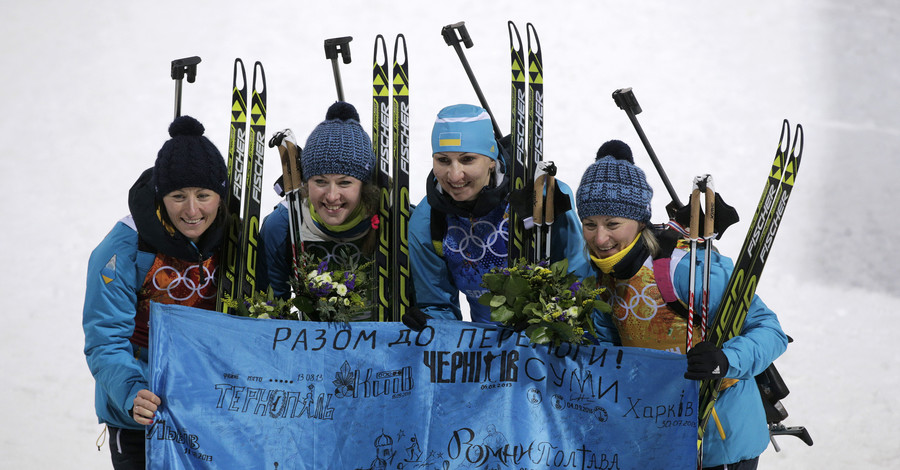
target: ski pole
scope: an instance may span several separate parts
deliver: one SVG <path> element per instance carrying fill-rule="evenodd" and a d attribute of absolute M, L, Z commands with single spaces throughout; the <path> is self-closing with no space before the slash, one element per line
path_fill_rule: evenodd
<path fill-rule="evenodd" d="M 175 109 L 174 113 L 176 118 L 181 116 L 182 86 L 182 80 L 186 78 L 189 83 L 193 83 L 196 78 L 196 72 L 197 66 L 201 61 L 200 57 L 194 56 L 171 61 L 171 76 L 175 81 Z"/>
<path fill-rule="evenodd" d="M 695 312 L 695 294 L 696 268 L 698 240 L 699 224 L 700 200 L 699 196 L 700 192 L 699 185 L 703 177 L 699 176 L 694 179 L 692 192 L 690 200 L 690 220 L 689 229 L 690 251 L 689 288 L 688 315 L 686 333 L 686 352 L 690 350 L 693 346 L 693 327 Z"/>
<path fill-rule="evenodd" d="M 626 112 L 648 153 L 672 200 L 666 207 L 669 217 L 674 218 L 675 212 L 684 206 L 679 199 L 667 176 L 636 117 L 642 110 L 635 97 L 631 87 L 617 90 L 613 92 L 612 96 L 617 105 Z"/>
<path fill-rule="evenodd" d="M 705 341 L 707 334 L 708 311 L 709 307 L 709 285 L 711 274 L 711 261 L 713 246 L 713 241 L 716 237 L 714 225 L 715 219 L 715 192 L 713 183 L 713 179 L 711 175 L 705 175 L 705 179 L 701 180 L 698 186 L 700 191 L 705 194 L 704 209 L 705 212 L 703 238 L 704 242 L 704 261 L 703 286 L 701 304 L 701 314 L 700 335 L 701 341 Z"/>
<path fill-rule="evenodd" d="M 345 101 L 343 92 L 340 72 L 337 60 L 338 55 L 341 56 L 344 64 L 350 64 L 351 58 L 349 44 L 352 39 L 351 35 L 343 37 L 326 39 L 324 43 L 326 58 L 332 61 L 333 73 L 339 101 Z"/>
<path fill-rule="evenodd" d="M 502 139 L 503 135 L 476 79 L 463 50 L 459 43 L 464 43 L 467 48 L 471 48 L 473 43 L 468 33 L 464 21 L 442 27 L 441 33 L 446 43 L 454 48 L 462 64 L 478 98 L 481 105 L 487 112 L 491 118 L 495 135 L 498 142 Z"/>

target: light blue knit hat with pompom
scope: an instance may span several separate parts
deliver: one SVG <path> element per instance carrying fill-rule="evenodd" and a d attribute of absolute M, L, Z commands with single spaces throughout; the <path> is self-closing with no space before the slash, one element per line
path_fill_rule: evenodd
<path fill-rule="evenodd" d="M 353 177 L 363 182 L 372 182 L 375 165 L 375 158 L 370 137 L 361 126 L 359 115 L 354 106 L 346 102 L 338 101 L 330 106 L 323 121 L 311 132 L 301 153 L 301 165 L 304 180 L 323 174 L 341 174 Z"/>
<path fill-rule="evenodd" d="M 645 172 L 634 164 L 632 152 L 626 143 L 616 140 L 612 140 L 603 144 L 598 150 L 595 162 L 589 166 L 584 173 L 576 194 L 576 203 L 578 215 L 581 219 L 598 215 L 626 218 L 649 224 L 651 216 L 651 202 L 653 191 L 647 182 Z"/>

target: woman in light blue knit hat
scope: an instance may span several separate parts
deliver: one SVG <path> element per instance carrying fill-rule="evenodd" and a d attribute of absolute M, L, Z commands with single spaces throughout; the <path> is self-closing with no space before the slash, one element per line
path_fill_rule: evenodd
<path fill-rule="evenodd" d="M 329 107 L 324 120 L 310 133 L 300 153 L 302 184 L 300 188 L 302 215 L 300 234 L 303 250 L 312 254 L 319 261 L 327 261 L 331 271 L 362 265 L 373 258 L 376 243 L 377 231 L 373 229 L 373 217 L 378 207 L 379 190 L 375 183 L 375 158 L 370 137 L 360 124 L 358 112 L 350 103 L 337 102 Z M 260 230 L 269 282 L 276 296 L 286 299 L 291 296 L 290 277 L 293 270 L 291 242 L 289 238 L 289 210 L 287 201 L 283 201 L 265 219 Z"/>
<path fill-rule="evenodd" d="M 630 148 L 620 140 L 604 143 L 597 152 L 597 160 L 586 169 L 577 192 L 577 209 L 583 225 L 583 235 L 599 280 L 606 289 L 602 298 L 613 307 L 609 315 L 595 310 L 593 318 L 600 342 L 620 346 L 640 347 L 683 353 L 688 329 L 688 312 L 690 256 L 686 245 L 650 222 L 652 191 L 642 170 L 634 164 Z M 767 448 L 769 436 L 765 413 L 755 378 L 786 350 L 787 339 L 775 314 L 758 297 L 754 297 L 749 307 L 745 324 L 739 336 L 725 342 L 721 349 L 709 342 L 697 340 L 688 354 L 685 378 L 697 380 L 722 379 L 727 388 L 721 392 L 716 407 L 718 420 L 711 419 L 703 440 L 703 468 L 755 469 L 759 455 Z M 712 252 L 709 287 L 709 312 L 716 312 L 733 267 L 732 260 Z M 699 334 L 699 318 L 695 318 L 690 327 L 696 339 Z M 697 272 L 703 272 L 702 262 L 698 262 Z M 702 285 L 696 285 L 696 292 L 702 292 Z M 694 310 L 700 312 L 700 304 Z"/>
<path fill-rule="evenodd" d="M 444 107 L 438 114 L 432 130 L 432 170 L 426 180 L 426 196 L 416 207 L 411 217 L 409 231 L 409 245 L 411 269 L 417 304 L 404 316 L 404 322 L 414 328 L 421 328 L 428 318 L 461 319 L 460 292 L 466 297 L 472 321 L 490 323 L 490 309 L 477 301 L 486 290 L 481 285 L 482 275 L 494 267 L 507 266 L 507 256 L 510 184 L 505 154 L 495 138 L 491 118 L 485 109 L 467 103 Z M 577 217 L 571 210 L 557 216 L 552 228 L 551 262 L 568 258 L 570 270 L 585 274 L 589 272 Z M 564 182 L 556 181 L 562 192 L 572 201 L 572 191 Z"/>

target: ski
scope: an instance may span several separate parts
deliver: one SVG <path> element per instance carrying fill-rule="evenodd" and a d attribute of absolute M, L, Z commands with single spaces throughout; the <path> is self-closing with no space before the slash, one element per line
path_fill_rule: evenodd
<path fill-rule="evenodd" d="M 726 286 L 725 293 L 708 332 L 708 340 L 719 348 L 729 339 L 740 334 L 745 319 L 777 231 L 780 226 L 795 180 L 803 151 L 803 129 L 797 124 L 793 142 L 790 136 L 790 124 L 784 120 L 777 150 L 768 178 L 742 247 L 734 266 L 734 270 Z M 720 380 L 704 380 L 700 385 L 698 427 L 698 456 L 702 456 L 702 439 L 719 393 Z M 789 144 L 790 154 L 784 146 Z"/>
<path fill-rule="evenodd" d="M 237 264 L 242 255 L 241 232 L 241 209 L 242 185 L 244 169 L 247 111 L 247 87 L 246 72 L 242 61 L 237 57 L 234 62 L 229 144 L 227 155 L 228 189 L 225 203 L 227 210 L 227 235 L 222 252 L 224 256 L 219 264 L 217 306 L 217 311 L 229 313 L 231 308 L 224 302 L 226 298 L 236 299 L 237 285 Z"/>
<path fill-rule="evenodd" d="M 265 143 L 266 109 L 266 96 L 267 92 L 263 67 L 261 63 L 257 61 L 254 66 L 250 114 L 250 125 L 249 139 L 247 139 L 246 178 L 244 186 L 241 246 L 244 252 L 237 265 L 237 276 L 239 300 L 252 299 L 257 289 L 256 276 L 262 188 L 262 181 Z"/>
<path fill-rule="evenodd" d="M 410 216 L 409 191 L 409 91 L 407 47 L 405 37 L 400 33 L 395 40 L 393 55 L 393 84 L 392 137 L 393 151 L 392 168 L 394 188 L 392 192 L 392 214 L 395 218 L 391 224 L 391 263 L 393 302 L 392 321 L 400 321 L 411 305 L 409 252 L 408 241 L 408 228 Z"/>
<path fill-rule="evenodd" d="M 526 30 L 528 53 L 528 122 L 527 126 L 528 142 L 526 173 L 526 180 L 537 185 L 535 180 L 539 166 L 543 160 L 543 80 L 542 53 L 535 27 L 532 23 L 526 23 Z M 547 227 L 542 222 L 541 225 L 534 225 L 526 244 L 526 253 L 529 259 L 533 262 L 540 260 L 543 255 L 544 246 L 547 242 Z M 535 194 L 536 198 L 545 198 L 547 193 L 542 190 L 540 194 Z M 546 207 L 543 202 L 539 203 L 535 199 L 534 206 Z M 543 214 L 538 219 L 543 222 Z"/>
<path fill-rule="evenodd" d="M 391 265 L 391 251 L 393 244 L 391 229 L 392 220 L 391 203 L 391 177 L 390 166 L 391 160 L 390 85 L 388 81 L 388 56 L 384 37 L 380 34 L 376 36 L 373 63 L 373 116 L 372 132 L 373 150 L 378 162 L 376 182 L 380 190 L 378 216 L 378 241 L 375 256 L 377 291 L 376 296 L 376 317 L 378 321 L 389 321 L 393 318 L 391 300 L 393 287 Z"/>
<path fill-rule="evenodd" d="M 513 22 L 509 21 L 508 26 L 511 60 L 511 124 L 510 129 L 511 153 L 508 168 L 513 191 L 524 191 L 526 184 L 526 111 L 525 70 L 522 40 L 517 28 Z M 521 214 L 514 210 L 510 210 L 509 219 L 508 265 L 512 268 L 521 257 L 525 256 L 525 231 Z"/>

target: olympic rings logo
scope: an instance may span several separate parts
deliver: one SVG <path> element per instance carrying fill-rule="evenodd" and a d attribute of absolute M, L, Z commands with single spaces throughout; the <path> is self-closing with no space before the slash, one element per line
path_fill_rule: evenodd
<path fill-rule="evenodd" d="M 362 254 L 359 248 L 352 243 L 344 242 L 336 243 L 330 251 L 324 246 L 313 242 L 307 245 L 307 249 L 316 259 L 326 262 L 328 266 L 358 266 L 361 264 Z"/>
<path fill-rule="evenodd" d="M 204 296 L 204 292 L 214 279 L 214 274 L 205 266 L 191 265 L 184 272 L 180 272 L 172 266 L 163 266 L 156 270 L 153 276 L 153 287 L 160 291 L 165 291 L 172 300 L 179 301 L 184 301 L 190 298 L 195 294 L 203 299 L 210 299 L 216 297 L 217 294 L 216 289 L 212 289 L 210 294 Z M 190 277 L 192 272 L 196 272 L 195 277 L 200 278 L 199 268 L 203 269 L 202 278 L 206 281 L 201 285 Z M 158 277 L 162 273 L 167 278 L 171 279 L 165 287 L 158 284 Z M 176 295 L 176 288 L 188 293 L 184 296 Z"/>
<path fill-rule="evenodd" d="M 640 320 L 648 321 L 655 317 L 663 303 L 657 303 L 653 296 L 648 295 L 648 289 L 656 288 L 656 283 L 646 284 L 639 293 L 637 289 L 626 281 L 617 281 L 616 290 L 611 295 L 611 301 L 615 303 L 617 312 L 623 312 L 623 315 L 615 314 L 619 321 L 625 321 L 630 314 Z"/>
<path fill-rule="evenodd" d="M 490 221 L 479 221 L 472 224 L 468 231 L 459 226 L 453 226 L 448 229 L 447 239 L 456 241 L 456 245 L 448 244 L 444 248 L 449 252 L 459 253 L 462 258 L 469 262 L 476 262 L 481 260 L 489 253 L 497 257 L 507 257 L 506 249 L 509 236 L 506 228 L 508 219 L 504 219 L 499 226 L 494 226 Z M 502 251 L 497 249 L 502 247 Z"/>

